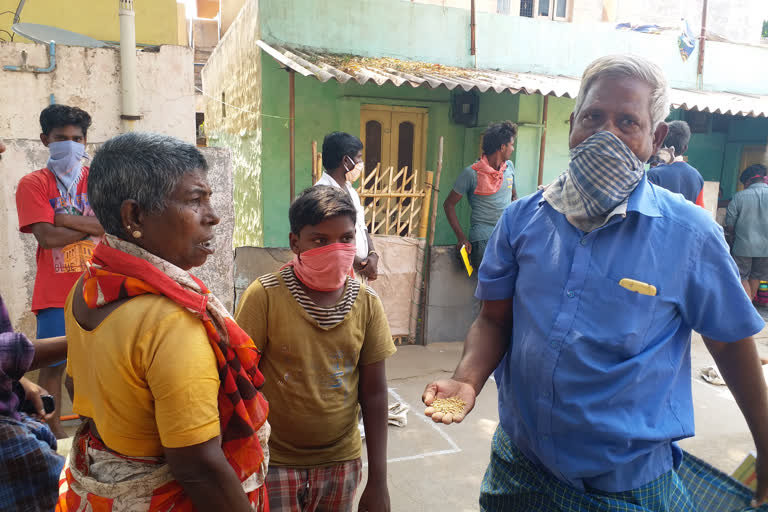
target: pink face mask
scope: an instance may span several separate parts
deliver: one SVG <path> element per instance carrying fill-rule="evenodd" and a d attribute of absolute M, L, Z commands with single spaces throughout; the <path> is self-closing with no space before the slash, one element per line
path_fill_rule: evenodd
<path fill-rule="evenodd" d="M 285 266 L 292 266 L 296 277 L 304 284 L 313 290 L 325 292 L 337 290 L 343 286 L 347 276 L 351 275 L 351 271 L 356 253 L 356 244 L 335 243 L 300 253 L 290 262 Z"/>

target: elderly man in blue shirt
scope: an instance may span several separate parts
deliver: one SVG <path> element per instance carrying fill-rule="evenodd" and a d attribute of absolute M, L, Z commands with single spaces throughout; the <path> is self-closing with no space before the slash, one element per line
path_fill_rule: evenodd
<path fill-rule="evenodd" d="M 753 335 L 765 326 L 745 293 L 721 229 L 705 210 L 647 181 L 643 163 L 658 150 L 668 132 L 664 120 L 669 111 L 669 89 L 661 68 L 637 56 L 608 56 L 591 63 L 585 71 L 571 121 L 569 168 L 545 189 L 509 205 L 496 227 L 479 270 L 478 296 L 484 304 L 467 336 L 463 356 L 452 378 L 429 383 L 422 399 L 429 406 L 435 398 L 458 397 L 467 404 L 459 415 L 432 414 L 433 421 L 460 422 L 471 410 L 478 394 L 494 369 L 498 390 L 500 424 L 493 438 L 491 461 L 482 484 L 480 504 L 485 511 L 695 511 L 690 495 L 676 473 L 683 456 L 675 441 L 694 435 L 690 358 L 692 329 L 702 334 L 751 429 L 757 450 L 757 502 L 764 503 L 768 494 L 768 399 Z"/>

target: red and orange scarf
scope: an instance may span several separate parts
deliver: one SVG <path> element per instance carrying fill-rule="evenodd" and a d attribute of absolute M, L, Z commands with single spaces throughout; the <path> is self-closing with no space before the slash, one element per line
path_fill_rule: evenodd
<path fill-rule="evenodd" d="M 149 293 L 167 297 L 196 315 L 203 323 L 216 358 L 221 384 L 218 398 L 223 452 L 242 482 L 260 470 L 265 455 L 256 433 L 267 421 L 268 403 L 258 389 L 264 384 L 264 378 L 258 368 L 260 355 L 251 339 L 235 322 L 226 309 L 199 279 L 132 244 L 107 234 L 106 240 L 97 246 L 83 281 L 84 300 L 90 308 L 100 307 L 117 300 Z"/>
<path fill-rule="evenodd" d="M 498 170 L 494 169 L 489 163 L 486 154 L 483 157 L 470 167 L 477 172 L 477 185 L 473 194 L 484 196 L 496 194 L 502 187 L 504 180 L 504 173 L 507 165 L 505 161 Z"/>

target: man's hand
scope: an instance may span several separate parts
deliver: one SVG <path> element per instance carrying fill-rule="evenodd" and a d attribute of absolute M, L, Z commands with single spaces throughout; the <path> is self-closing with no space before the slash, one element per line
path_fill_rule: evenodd
<path fill-rule="evenodd" d="M 46 415 L 41 397 L 41 396 L 50 394 L 46 390 L 28 379 L 22 377 L 19 381 L 25 392 L 26 400 L 30 401 L 34 406 L 34 407 L 37 412 L 34 417 L 41 421 L 45 422 L 51 419 L 55 413 L 55 411 Z"/>
<path fill-rule="evenodd" d="M 386 481 L 369 480 L 362 495 L 359 503 L 358 512 L 390 512 L 391 508 L 390 503 L 390 499 L 387 486 Z"/>
<path fill-rule="evenodd" d="M 378 264 L 379 258 L 376 253 L 368 254 L 368 257 L 360 261 L 360 268 L 358 271 L 359 274 L 365 277 L 370 281 L 376 280 L 378 276 Z"/>
<path fill-rule="evenodd" d="M 461 238 L 458 242 L 456 246 L 457 251 L 460 251 L 462 247 L 466 247 L 467 254 L 471 254 L 472 250 L 472 246 L 470 242 L 465 238 Z"/>
<path fill-rule="evenodd" d="M 445 424 L 460 423 L 473 408 L 476 400 L 476 391 L 472 385 L 452 379 L 445 379 L 432 382 L 426 386 L 422 399 L 427 408 L 425 414 L 431 417 L 434 422 L 442 422 Z M 464 410 L 462 413 L 455 415 L 449 413 L 444 415 L 442 412 L 435 412 L 431 405 L 436 398 L 450 398 L 457 397 L 465 402 Z"/>

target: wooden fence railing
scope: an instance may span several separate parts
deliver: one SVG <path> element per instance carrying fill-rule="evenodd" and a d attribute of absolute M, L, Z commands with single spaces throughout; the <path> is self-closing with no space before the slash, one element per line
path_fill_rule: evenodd
<path fill-rule="evenodd" d="M 360 179 L 357 190 L 365 210 L 365 220 L 371 235 L 390 235 L 420 238 L 426 237 L 429 218 L 429 205 L 431 200 L 433 172 L 426 172 L 422 183 L 419 178 L 419 171 L 414 169 L 411 173 L 406 166 L 398 171 L 391 167 L 383 170 L 380 165 L 371 171 L 367 171 Z"/>
<path fill-rule="evenodd" d="M 426 237 L 429 222 L 430 202 L 432 198 L 433 173 L 427 170 L 421 180 L 419 170 L 410 171 L 406 166 L 396 172 L 392 167 L 384 169 L 379 165 L 372 170 L 366 169 L 357 183 L 356 188 L 365 209 L 366 224 L 371 235 L 389 235 L 422 238 Z M 322 164 L 322 154 L 317 151 L 317 143 L 312 143 L 312 175 L 314 184 L 321 176 L 323 171 Z"/>

